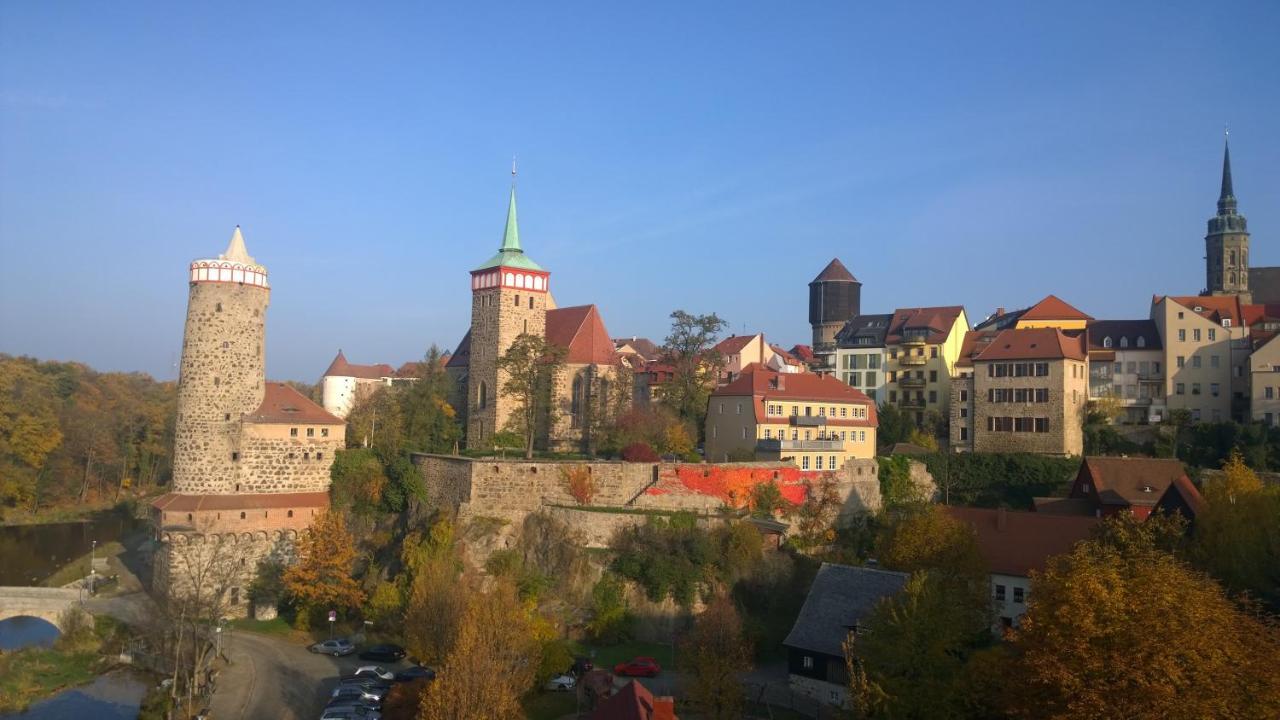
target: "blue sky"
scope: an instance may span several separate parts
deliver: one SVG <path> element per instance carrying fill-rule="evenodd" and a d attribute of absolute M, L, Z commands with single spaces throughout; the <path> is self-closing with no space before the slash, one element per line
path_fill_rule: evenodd
<path fill-rule="evenodd" d="M 1215 211 L 1224 123 L 1231 126 L 1236 191 L 1253 232 L 1252 263 L 1280 266 L 1280 3 L 790 3 L 612 3 L 3 3 L 0 15 L 0 350 L 172 377 L 181 342 L 188 261 L 221 252 L 237 222 L 274 284 L 268 327 L 268 372 L 273 378 L 315 380 L 340 346 L 353 362 L 400 362 L 419 357 L 432 341 L 451 348 L 469 321 L 468 270 L 493 254 L 501 239 L 511 156 L 519 155 L 521 236 L 528 254 L 550 270 L 559 304 L 598 303 L 611 334 L 663 337 L 673 308 L 722 314 L 736 331 L 762 330 L 781 343 L 807 342 L 806 283 L 835 255 L 863 281 L 864 312 L 914 305 L 963 304 L 976 319 L 998 306 L 1021 307 L 1052 291 L 1099 318 L 1146 317 L 1152 293 L 1194 294 L 1203 286 L 1203 223 Z"/>

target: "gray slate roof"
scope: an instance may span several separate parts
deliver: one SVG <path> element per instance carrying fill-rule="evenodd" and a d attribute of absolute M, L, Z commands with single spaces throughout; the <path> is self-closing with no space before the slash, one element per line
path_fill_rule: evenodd
<path fill-rule="evenodd" d="M 893 314 L 869 314 L 852 317 L 836 335 L 836 339 L 840 347 L 847 348 L 883 347 L 890 322 L 893 318 Z"/>
<path fill-rule="evenodd" d="M 839 657 L 843 655 L 842 644 L 851 628 L 868 617 L 881 599 L 900 592 L 909 577 L 904 573 L 829 563 L 824 563 L 819 570 L 793 628 L 783 642 L 785 646 Z"/>

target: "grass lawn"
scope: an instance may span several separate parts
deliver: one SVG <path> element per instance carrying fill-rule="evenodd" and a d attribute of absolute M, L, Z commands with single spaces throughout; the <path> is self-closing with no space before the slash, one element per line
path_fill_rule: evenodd
<path fill-rule="evenodd" d="M 640 656 L 647 656 L 655 658 L 664 669 L 671 669 L 672 657 L 672 649 L 670 645 L 634 641 L 610 646 L 594 646 L 586 645 L 581 648 L 581 654 L 591 657 L 594 649 L 593 663 L 598 668 L 612 670 L 615 664 Z"/>
<path fill-rule="evenodd" d="M 57 588 L 79 579 L 89 574 L 90 556 L 100 559 L 117 556 L 125 551 L 123 545 L 117 541 L 112 541 L 104 544 L 91 553 L 87 553 L 63 566 L 42 582 L 43 586 Z"/>
<path fill-rule="evenodd" d="M 90 682 L 98 674 L 99 660 L 96 652 L 65 653 L 54 649 L 30 648 L 0 656 L 0 712 L 20 711 L 30 703 L 48 696 L 61 689 Z"/>
<path fill-rule="evenodd" d="M 528 720 L 556 720 L 567 715 L 574 714 L 577 710 L 577 701 L 576 694 L 572 692 L 543 692 L 535 691 L 524 698 L 522 705 Z"/>
<path fill-rule="evenodd" d="M 280 617 L 270 620 L 260 620 L 249 618 L 234 619 L 229 623 L 233 628 L 267 635 L 288 636 L 292 635 L 296 632 L 287 621 Z M 307 633 L 297 631 L 300 637 L 310 637 Z"/>

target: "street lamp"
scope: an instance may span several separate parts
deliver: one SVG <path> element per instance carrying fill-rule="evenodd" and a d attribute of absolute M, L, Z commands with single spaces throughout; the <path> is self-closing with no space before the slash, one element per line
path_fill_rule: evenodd
<path fill-rule="evenodd" d="M 94 566 L 96 551 L 96 539 L 91 541 L 91 553 L 90 576 L 90 593 L 95 595 L 96 587 L 96 570 Z"/>

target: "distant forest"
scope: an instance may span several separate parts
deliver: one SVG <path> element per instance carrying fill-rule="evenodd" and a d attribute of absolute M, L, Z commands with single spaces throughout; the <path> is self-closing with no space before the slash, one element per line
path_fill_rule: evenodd
<path fill-rule="evenodd" d="M 144 373 L 99 372 L 81 363 L 46 361 L 0 354 L 0 513 L 6 516 L 74 505 L 98 505 L 126 498 L 156 494 L 169 482 L 177 392 L 176 382 L 161 382 Z M 290 382 L 312 398 L 316 387 Z"/>

